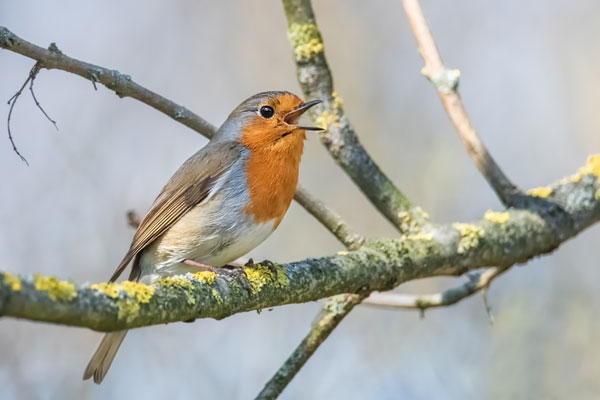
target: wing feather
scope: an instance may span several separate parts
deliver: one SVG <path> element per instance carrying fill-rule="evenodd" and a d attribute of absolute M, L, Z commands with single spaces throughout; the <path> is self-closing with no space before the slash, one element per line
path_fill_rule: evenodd
<path fill-rule="evenodd" d="M 108 282 L 115 281 L 135 256 L 170 228 L 188 212 L 207 198 L 219 178 L 230 169 L 234 162 L 239 159 L 243 147 L 239 142 L 229 141 L 228 142 L 210 143 L 186 161 L 167 183 L 140 224 L 135 234 L 130 248 L 112 276 Z M 134 270 L 140 266 L 134 265 L 131 276 L 138 277 L 140 271 Z"/>

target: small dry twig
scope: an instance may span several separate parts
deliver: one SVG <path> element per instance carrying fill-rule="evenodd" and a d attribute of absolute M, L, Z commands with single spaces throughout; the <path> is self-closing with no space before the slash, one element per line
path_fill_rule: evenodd
<path fill-rule="evenodd" d="M 442 307 L 452 305 L 480 291 L 484 293 L 493 280 L 505 272 L 508 268 L 493 267 L 483 271 L 475 272 L 468 275 L 469 280 L 460 286 L 441 292 L 433 294 L 421 295 L 411 295 L 396 293 L 381 293 L 375 292 L 363 301 L 363 304 L 385 307 L 389 307 L 407 309 L 416 309 L 422 312 L 427 308 Z M 486 308 L 489 316 L 489 309 L 486 302 Z"/>

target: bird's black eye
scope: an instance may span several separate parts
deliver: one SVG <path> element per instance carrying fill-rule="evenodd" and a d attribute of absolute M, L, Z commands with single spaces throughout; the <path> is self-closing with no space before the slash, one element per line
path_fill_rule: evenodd
<path fill-rule="evenodd" d="M 259 111 L 260 115 L 264 118 L 268 119 L 272 117 L 274 115 L 274 111 L 272 107 L 268 106 L 262 106 Z"/>

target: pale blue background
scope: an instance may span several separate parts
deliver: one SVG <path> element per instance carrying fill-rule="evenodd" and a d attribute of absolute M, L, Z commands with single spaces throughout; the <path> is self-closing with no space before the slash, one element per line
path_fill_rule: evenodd
<path fill-rule="evenodd" d="M 497 321 L 490 327 L 480 296 L 446 309 L 430 311 L 422 321 L 416 312 L 378 310 L 361 306 L 344 321 L 284 392 L 283 399 L 594 399 L 600 395 L 599 228 L 594 227 L 553 254 L 517 268 L 494 283 L 489 296 Z M 32 165 L 28 168 L 11 152 L 4 123 L 9 107 L 0 102 L 0 269 L 15 272 L 52 274 L 82 283 L 107 279 L 127 248 L 133 232 L 126 225 L 124 214 L 131 207 L 143 213 L 175 168 L 206 141 L 192 131 L 137 101 L 122 98 L 75 75 L 43 70 L 36 81 L 37 96 L 60 127 L 58 134 L 35 107 L 27 91 L 17 104 L 13 117 L 14 138 Z M 427 1 L 423 4 L 446 64 L 462 71 L 461 94 L 477 129 L 506 173 L 522 187 L 540 186 L 574 172 L 590 154 L 600 152 L 600 3 L 596 1 Z M 283 89 L 299 92 L 281 4 L 277 1 L 227 2 L 181 0 L 95 1 L 0 0 L 0 24 L 40 46 L 54 42 L 68 55 L 130 74 L 136 81 L 184 105 L 218 125 L 242 99 L 260 90 Z M 83 370 L 101 335 L 87 330 L 5 319 L 0 320 L 0 399 L 206 398 L 245 399 L 254 396 L 306 333 L 320 304 L 314 303 L 238 315 L 219 322 L 208 320 L 138 330 L 129 335 L 102 386 L 80 381 Z M 500 204 L 467 157 L 429 83 L 419 74 L 422 64 L 399 1 L 316 1 L 314 3 L 338 91 L 345 100 L 345 109 L 368 151 L 409 197 L 428 211 L 436 222 L 479 219 L 488 208 L 501 209 Z M 353 226 L 371 235 L 395 235 L 313 137 L 308 140 L 300 181 L 339 211 Z M 284 262 L 328 254 L 342 249 L 334 238 L 295 204 L 277 232 L 250 255 Z M 16 54 L 0 50 L 0 100 L 7 101 L 23 81 L 34 62 Z M 448 279 L 401 286 L 403 292 L 431 292 L 459 282 Z"/>

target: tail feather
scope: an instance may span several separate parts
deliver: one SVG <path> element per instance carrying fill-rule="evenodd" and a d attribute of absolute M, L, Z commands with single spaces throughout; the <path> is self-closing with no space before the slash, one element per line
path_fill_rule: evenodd
<path fill-rule="evenodd" d="M 93 379 L 96 384 L 100 384 L 104 378 L 127 332 L 127 330 L 106 333 L 84 372 L 83 379 L 85 380 L 91 378 L 93 375 Z"/>

